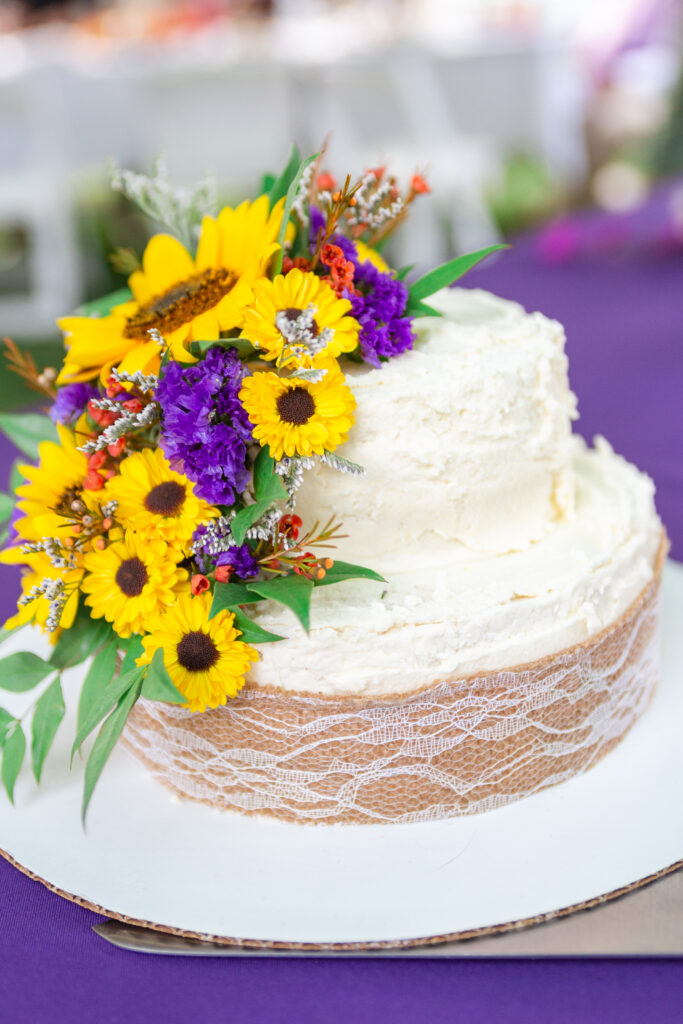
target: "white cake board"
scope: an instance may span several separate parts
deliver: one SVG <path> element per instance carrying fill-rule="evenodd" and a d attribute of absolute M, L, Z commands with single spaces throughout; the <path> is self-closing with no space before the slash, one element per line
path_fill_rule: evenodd
<path fill-rule="evenodd" d="M 661 874 L 683 860 L 683 613 L 683 566 L 668 562 L 663 579 L 663 677 L 653 704 L 621 745 L 585 775 L 497 811 L 442 822 L 387 826 L 302 826 L 215 810 L 173 797 L 122 749 L 116 750 L 93 797 L 85 833 L 80 824 L 82 764 L 68 772 L 68 752 L 74 731 L 70 714 L 47 761 L 41 787 L 37 789 L 26 766 L 17 786 L 16 808 L 0 797 L 0 849 L 22 869 L 64 895 L 120 919 L 193 935 L 258 946 L 367 948 L 377 944 L 404 945 L 500 930 L 514 922 L 526 922 L 587 905 Z M 65 676 L 65 690 L 73 710 L 81 671 Z M 27 646 L 27 635 L 7 640 L 2 653 Z"/>

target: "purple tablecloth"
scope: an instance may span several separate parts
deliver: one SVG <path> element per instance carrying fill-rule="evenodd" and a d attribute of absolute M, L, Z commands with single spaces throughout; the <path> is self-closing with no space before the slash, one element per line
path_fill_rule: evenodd
<path fill-rule="evenodd" d="M 683 968 L 677 961 L 519 962 L 241 959 L 204 960 L 148 957 L 114 950 L 89 930 L 97 916 L 64 901 L 0 860 L 0 1019 L 12 1024 L 85 1021 L 112 1022 L 183 1021 L 287 1022 L 304 1021 L 347 1024 L 457 1021 L 566 1024 L 628 1024 L 645 1021 L 669 1024 L 680 1018 L 683 1001 Z M 589 256 L 558 266 L 539 261 L 533 240 L 525 240 L 498 261 L 470 275 L 469 284 L 488 288 L 561 320 L 567 327 L 572 384 L 579 397 L 581 417 L 577 427 L 587 438 L 602 432 L 620 451 L 656 480 L 659 509 L 673 540 L 675 557 L 683 557 L 683 255 L 634 254 L 626 260 Z M 11 574 L 5 573 L 0 591 L 0 612 L 9 612 L 14 598 Z M 9 465 L 9 447 L 0 448 L 0 466 Z"/>

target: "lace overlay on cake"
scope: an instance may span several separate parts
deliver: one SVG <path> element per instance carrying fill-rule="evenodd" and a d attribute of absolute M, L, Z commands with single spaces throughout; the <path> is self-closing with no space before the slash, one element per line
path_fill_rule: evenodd
<path fill-rule="evenodd" d="M 658 573 L 623 617 L 592 640 L 522 668 L 442 682 L 411 695 L 378 699 L 317 697 L 260 688 L 246 689 L 226 706 L 198 715 L 170 705 L 141 700 L 132 712 L 122 741 L 161 781 L 184 797 L 247 813 L 264 813 L 295 822 L 349 823 L 414 822 L 488 811 L 563 781 L 586 770 L 615 746 L 646 708 L 658 678 Z"/>

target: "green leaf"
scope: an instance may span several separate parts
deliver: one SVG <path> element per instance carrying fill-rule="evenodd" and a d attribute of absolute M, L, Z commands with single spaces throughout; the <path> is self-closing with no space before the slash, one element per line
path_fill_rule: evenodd
<path fill-rule="evenodd" d="M 96 316 L 103 317 L 108 315 L 114 307 L 132 300 L 133 295 L 129 288 L 122 288 L 103 296 L 83 304 L 76 309 L 76 315 L 90 317 Z"/>
<path fill-rule="evenodd" d="M 474 252 L 460 256 L 434 269 L 413 283 L 410 287 L 409 292 L 411 302 L 422 300 L 454 282 L 487 256 L 495 252 L 509 247 L 505 245 L 496 244 Z"/>
<path fill-rule="evenodd" d="M 59 726 L 65 714 L 65 708 L 60 680 L 58 676 L 42 695 L 36 705 L 32 721 L 32 760 L 33 770 L 36 781 L 40 782 L 44 760 L 51 746 Z"/>
<path fill-rule="evenodd" d="M 124 727 L 129 713 L 139 696 L 142 684 L 140 679 L 124 693 L 117 705 L 102 726 L 95 741 L 86 764 L 84 790 L 81 817 L 84 824 L 87 811 L 95 786 L 110 755 Z"/>
<path fill-rule="evenodd" d="M 15 502 L 14 498 L 11 495 L 0 492 L 0 524 L 7 522 L 11 515 L 14 508 Z"/>
<path fill-rule="evenodd" d="M 77 751 L 79 751 L 84 741 L 102 720 L 119 702 L 127 693 L 141 683 L 144 672 L 144 667 L 137 667 L 125 675 L 116 676 L 100 695 L 98 700 L 92 704 L 87 716 L 78 727 L 71 754 L 72 758 Z"/>
<path fill-rule="evenodd" d="M 257 198 L 261 195 L 269 193 L 277 177 L 271 172 L 267 172 L 263 174 L 258 192 L 255 198 Z"/>
<path fill-rule="evenodd" d="M 230 524 L 230 528 L 236 543 L 241 545 L 244 541 L 248 529 L 269 509 L 272 504 L 272 499 L 268 498 L 263 500 L 257 501 L 252 505 L 246 507 L 241 510 L 235 515 Z"/>
<path fill-rule="evenodd" d="M 155 651 L 152 661 L 147 670 L 142 686 L 142 696 L 147 699 L 177 704 L 187 704 L 187 699 L 176 687 L 170 677 L 165 666 L 163 649 L 159 648 Z"/>
<path fill-rule="evenodd" d="M 253 644 L 275 642 L 285 639 L 284 637 L 274 633 L 269 632 L 256 623 L 251 619 L 239 607 L 233 607 L 229 609 L 235 616 L 235 625 L 242 635 L 240 639 L 246 643 Z"/>
<path fill-rule="evenodd" d="M 78 704 L 77 723 L 77 734 L 80 734 L 100 700 L 108 685 L 112 682 L 116 669 L 117 645 L 112 641 L 101 648 L 93 660 L 82 686 Z M 89 734 L 115 701 L 96 717 L 89 731 L 84 734 Z"/>
<path fill-rule="evenodd" d="M 259 500 L 268 500 L 273 501 L 286 498 L 287 492 L 280 477 L 275 471 L 275 463 L 267 447 L 262 447 L 255 461 L 253 475 L 255 496 Z"/>
<path fill-rule="evenodd" d="M 363 578 L 381 582 L 386 582 L 383 576 L 372 570 L 364 567 L 340 561 L 335 561 L 333 566 L 326 571 L 326 575 L 320 580 L 315 579 L 315 586 L 325 586 L 351 579 Z"/>
<path fill-rule="evenodd" d="M 299 183 L 304 172 L 308 166 L 318 158 L 320 154 L 316 153 L 301 162 L 287 189 L 281 225 L 277 240 L 280 248 L 273 258 L 272 269 L 273 278 L 280 273 L 282 266 L 286 233 L 292 206 L 296 196 Z"/>
<path fill-rule="evenodd" d="M 113 636 L 113 632 L 109 624 L 103 619 L 92 619 L 86 607 L 82 604 L 78 610 L 77 616 L 71 628 L 63 631 L 58 640 L 49 662 L 56 668 L 63 669 L 80 664 Z"/>
<path fill-rule="evenodd" d="M 0 746 L 1 748 L 11 725 L 17 719 L 6 710 L 0 707 Z"/>
<path fill-rule="evenodd" d="M 141 637 L 136 635 L 133 635 L 125 641 L 119 640 L 118 645 L 126 651 L 120 668 L 120 674 L 123 675 L 135 668 L 137 658 L 143 654 L 144 650 Z"/>
<path fill-rule="evenodd" d="M 54 666 L 31 652 L 17 652 L 0 660 L 0 688 L 15 693 L 22 693 L 31 690 L 47 676 L 54 671 Z"/>
<path fill-rule="evenodd" d="M 2 413 L 0 417 L 0 429 L 17 448 L 32 460 L 37 461 L 39 457 L 39 443 L 46 440 L 58 442 L 58 434 L 55 426 L 49 417 L 36 413 L 15 414 L 11 413 Z"/>
<path fill-rule="evenodd" d="M 412 270 L 416 264 L 409 264 L 411 265 L 406 265 L 395 272 L 394 276 L 396 280 L 404 281 L 408 275 Z"/>
<path fill-rule="evenodd" d="M 230 583 L 217 583 L 214 588 L 214 594 L 209 617 L 210 619 L 222 611 L 232 611 L 235 606 L 260 602 L 263 598 L 247 589 L 246 584 Z"/>
<path fill-rule="evenodd" d="M 443 314 L 429 305 L 419 300 L 415 301 L 409 298 L 405 311 L 405 315 L 416 317 L 441 317 Z"/>
<path fill-rule="evenodd" d="M 236 350 L 238 355 L 241 359 L 249 359 L 258 352 L 254 344 L 246 338 L 236 337 L 230 338 L 191 341 L 188 345 L 189 352 L 196 357 L 201 357 L 211 348 L 217 347 L 224 348 L 232 348 Z"/>
<path fill-rule="evenodd" d="M 304 628 L 308 633 L 310 626 L 310 607 L 313 582 L 305 577 L 296 575 L 278 577 L 272 580 L 255 582 L 247 584 L 247 588 L 265 598 L 275 600 L 291 609 L 295 614 Z"/>
<path fill-rule="evenodd" d="M 17 488 L 22 485 L 25 481 L 24 475 L 19 468 L 23 460 L 17 458 L 13 463 L 10 471 L 9 482 L 8 487 L 9 485 L 10 492 L 15 493 Z"/>
<path fill-rule="evenodd" d="M 290 186 L 294 180 L 301 163 L 301 156 L 297 146 L 294 143 L 286 166 L 281 173 L 273 182 L 268 194 L 270 209 L 282 198 L 286 195 Z"/>
<path fill-rule="evenodd" d="M 1 773 L 4 786 L 10 801 L 14 804 L 14 791 L 15 783 L 24 760 L 26 748 L 26 740 L 20 724 L 17 722 L 13 730 L 8 733 L 3 749 Z"/>

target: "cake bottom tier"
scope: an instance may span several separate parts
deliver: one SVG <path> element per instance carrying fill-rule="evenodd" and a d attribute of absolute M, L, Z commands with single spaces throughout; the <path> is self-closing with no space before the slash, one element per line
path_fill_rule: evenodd
<path fill-rule="evenodd" d="M 372 698 L 307 695 L 259 686 L 245 689 L 226 706 L 197 715 L 176 706 L 142 700 L 132 709 L 123 737 L 123 744 L 165 785 L 183 797 L 246 813 L 262 813 L 298 823 L 403 823 L 485 812 L 559 783 L 590 768 L 622 739 L 645 709 L 654 690 L 659 672 L 658 617 L 659 587 L 667 543 L 662 542 L 652 580 L 620 619 L 586 642 L 527 665 L 437 683 L 410 694 Z"/>

